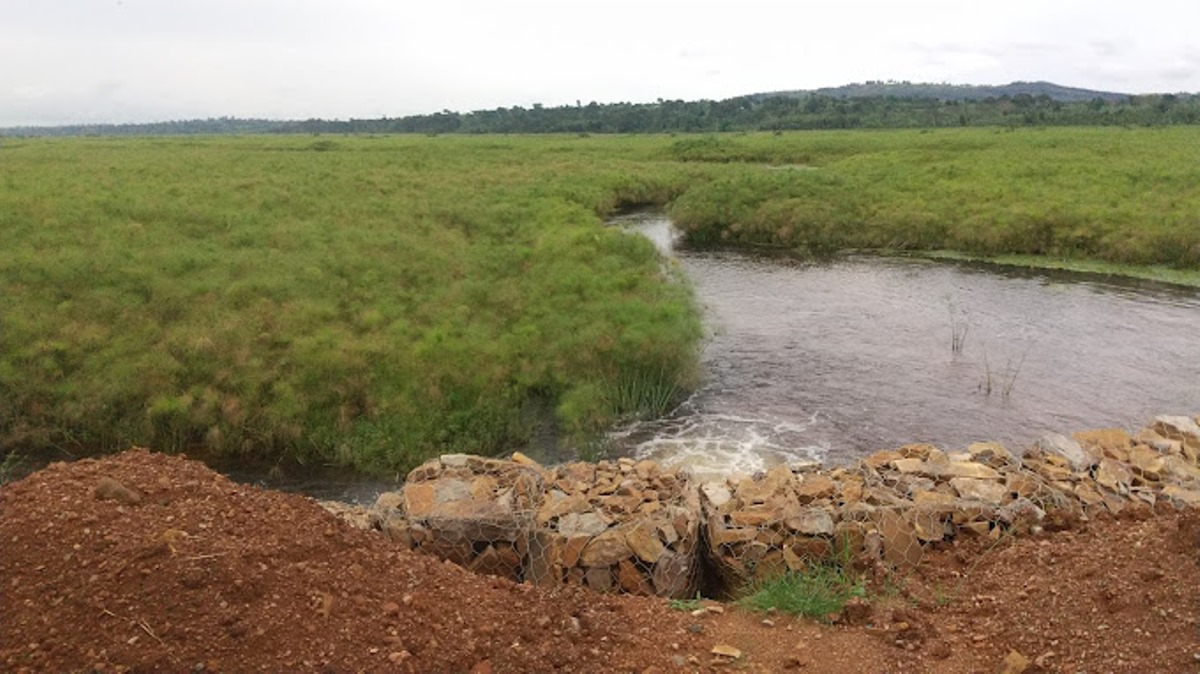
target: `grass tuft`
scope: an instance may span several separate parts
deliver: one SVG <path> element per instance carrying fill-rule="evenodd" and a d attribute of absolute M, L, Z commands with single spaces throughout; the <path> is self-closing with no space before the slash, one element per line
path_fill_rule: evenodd
<path fill-rule="evenodd" d="M 764 611 L 773 609 L 781 612 L 815 618 L 823 618 L 840 611 L 851 598 L 865 596 L 865 586 L 862 580 L 854 576 L 842 565 L 831 562 L 812 563 L 805 571 L 789 571 L 771 578 L 755 581 L 744 591 L 745 595 L 738 603 L 754 610 Z"/>

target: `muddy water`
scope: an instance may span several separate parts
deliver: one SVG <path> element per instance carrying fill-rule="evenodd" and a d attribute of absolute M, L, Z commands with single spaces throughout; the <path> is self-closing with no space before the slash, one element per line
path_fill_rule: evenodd
<path fill-rule="evenodd" d="M 611 435 L 620 453 L 690 464 L 705 472 L 754 471 L 781 461 L 843 462 L 877 449 L 925 441 L 949 449 L 992 438 L 1020 448 L 1044 433 L 1113 426 L 1138 428 L 1154 414 L 1200 412 L 1200 291 L 1071 273 L 1014 271 L 992 266 L 861 256 L 816 263 L 735 252 L 696 252 L 677 248 L 669 221 L 657 214 L 623 217 L 620 223 L 648 237 L 682 267 L 694 285 L 710 334 L 701 358 L 707 376 L 703 387 L 667 418 L 618 429 Z M 955 335 L 961 337 L 961 351 L 951 348 Z"/>

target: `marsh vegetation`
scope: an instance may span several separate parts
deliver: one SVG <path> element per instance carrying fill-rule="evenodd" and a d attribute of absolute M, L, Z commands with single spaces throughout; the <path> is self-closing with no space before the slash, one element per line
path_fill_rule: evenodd
<path fill-rule="evenodd" d="M 1200 279 L 1200 170 L 1187 152 L 1198 138 L 1194 128 L 1165 129 L 1059 129 L 1012 133 L 983 130 L 800 133 L 779 135 L 592 137 L 253 137 L 9 140 L 0 147 L 0 439 L 7 448 L 121 448 L 129 444 L 341 463 L 372 471 L 401 470 L 430 455 L 448 451 L 489 453 L 522 446 L 533 432 L 530 410 L 549 410 L 567 442 L 580 442 L 622 417 L 659 414 L 698 383 L 699 316 L 687 284 L 674 277 L 648 241 L 602 225 L 603 218 L 626 207 L 666 206 L 693 246 L 767 246 L 814 254 L 854 249 L 1037 255 L 1037 261 L 1107 261 L 1137 271 L 1156 264 L 1186 280 Z M 813 170 L 768 171 L 784 164 Z"/>

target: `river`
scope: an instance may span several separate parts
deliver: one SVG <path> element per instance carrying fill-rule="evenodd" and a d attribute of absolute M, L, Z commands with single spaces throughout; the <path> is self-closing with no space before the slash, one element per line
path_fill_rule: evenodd
<path fill-rule="evenodd" d="M 634 214 L 614 222 L 647 237 L 686 273 L 704 310 L 708 336 L 702 355 L 705 384 L 666 418 L 624 426 L 609 434 L 617 453 L 691 465 L 702 473 L 754 472 L 779 462 L 843 463 L 875 450 L 920 441 L 955 450 L 975 441 L 996 440 L 1021 448 L 1045 433 L 1105 427 L 1138 428 L 1158 413 L 1193 414 L 1200 410 L 1200 290 L 1078 273 L 1016 269 L 990 265 L 862 255 L 819 262 L 735 251 L 694 251 L 678 247 L 668 218 L 657 214 Z"/>

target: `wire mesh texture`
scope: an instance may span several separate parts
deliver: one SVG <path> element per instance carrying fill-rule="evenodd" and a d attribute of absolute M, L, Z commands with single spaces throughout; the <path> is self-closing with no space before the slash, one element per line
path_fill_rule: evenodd
<path fill-rule="evenodd" d="M 570 583 L 600 591 L 687 599 L 703 587 L 732 588 L 789 571 L 802 572 L 814 563 L 828 562 L 884 571 L 916 567 L 930 548 L 963 536 L 997 537 L 1066 529 L 1097 514 L 1158 507 L 1200 507 L 1200 418 L 1161 416 L 1134 436 L 1116 429 L 1047 436 L 1018 457 L 997 443 L 977 443 L 960 452 L 946 452 L 930 445 L 910 445 L 874 453 L 852 465 L 833 469 L 780 465 L 758 474 L 699 483 L 686 470 L 631 458 L 545 467 L 518 453 L 509 460 L 457 454 L 433 459 L 411 471 L 401 491 L 384 493 L 369 509 L 325 501 L 324 506 L 357 526 L 379 530 L 403 547 L 449 560 L 470 570 L 548 587 Z"/>

